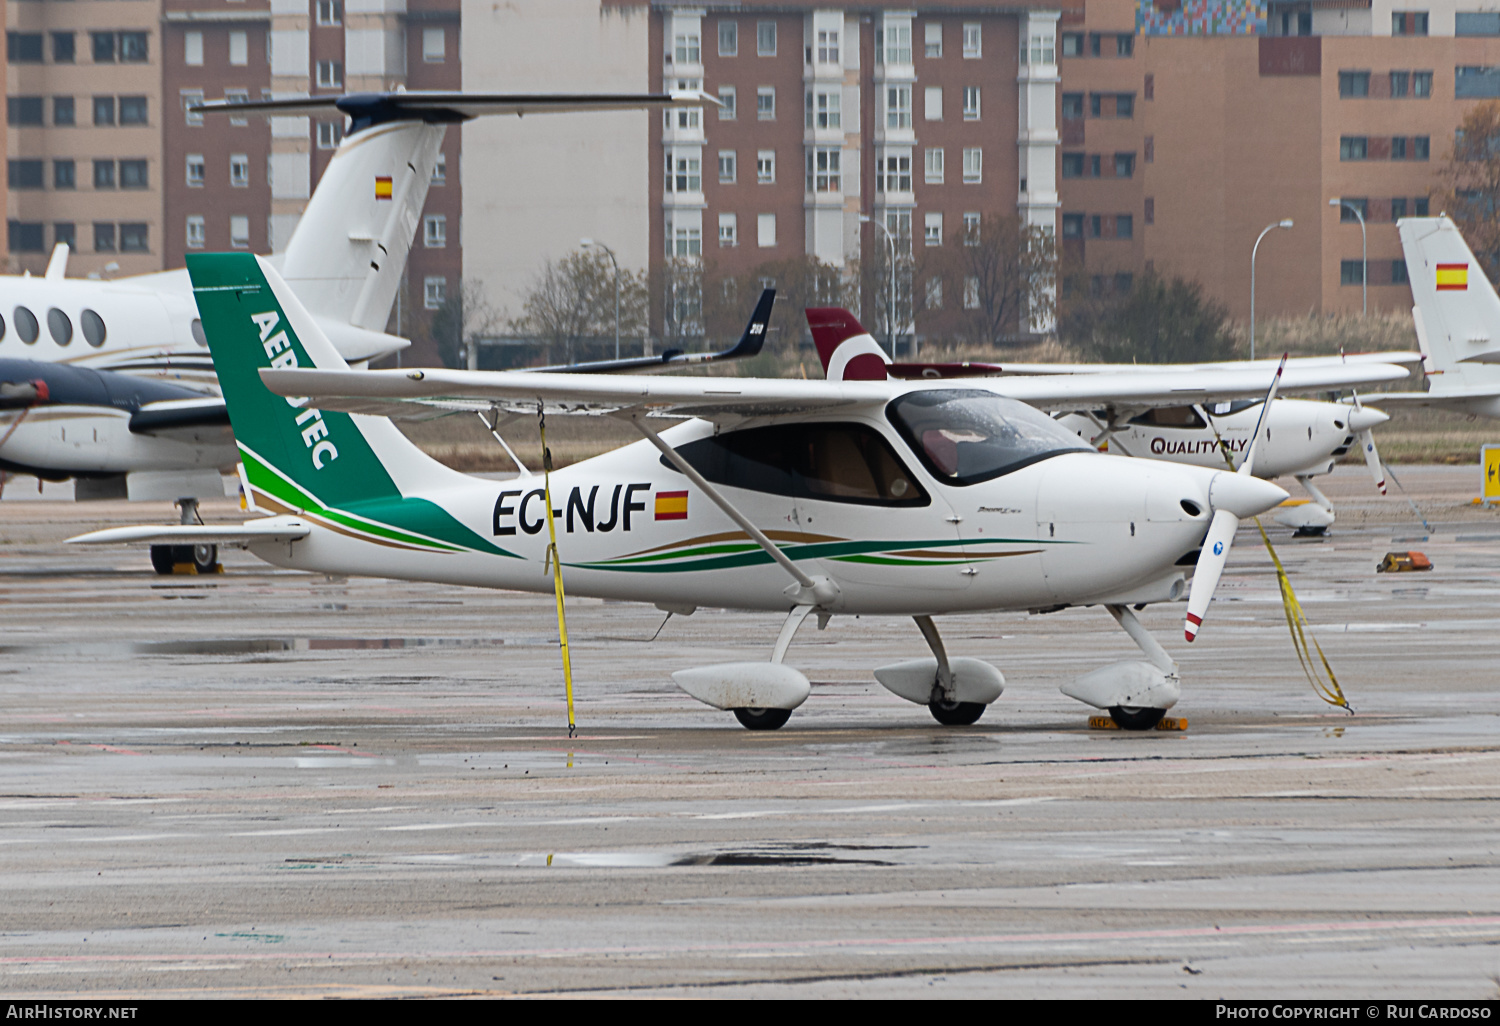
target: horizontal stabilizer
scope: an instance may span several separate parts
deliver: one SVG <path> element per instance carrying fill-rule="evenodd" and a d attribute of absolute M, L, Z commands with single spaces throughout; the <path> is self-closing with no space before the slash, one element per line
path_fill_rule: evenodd
<path fill-rule="evenodd" d="M 417 121 L 440 124 L 460 122 L 487 115 L 521 115 L 549 113 L 633 110 L 675 106 L 719 105 L 716 98 L 697 90 L 654 94 L 561 94 L 472 93 L 457 91 L 426 91 L 350 94 L 339 96 L 295 97 L 244 102 L 209 101 L 196 105 L 192 110 L 207 113 L 262 113 L 281 116 L 328 114 L 337 111 L 352 117 L 351 132 L 394 121 Z"/>
<path fill-rule="evenodd" d="M 279 519 L 272 521 L 253 521 L 238 525 L 146 525 L 106 529 L 74 537 L 67 540 L 71 544 L 181 544 L 185 545 L 216 544 L 232 545 L 261 541 L 293 541 L 307 537 L 311 530 L 309 525 L 301 521 Z"/>

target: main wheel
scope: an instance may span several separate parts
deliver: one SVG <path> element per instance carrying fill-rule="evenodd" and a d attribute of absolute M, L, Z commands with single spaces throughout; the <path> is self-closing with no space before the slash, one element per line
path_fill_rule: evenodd
<path fill-rule="evenodd" d="M 933 717 L 941 724 L 947 726 L 959 726 L 970 725 L 978 721 L 988 707 L 982 703 L 958 702 L 945 702 L 935 699 L 928 706 Z"/>
<path fill-rule="evenodd" d="M 218 564 L 217 555 L 217 546 L 212 544 L 194 545 L 192 551 L 192 561 L 198 574 L 208 574 L 216 572 Z"/>
<path fill-rule="evenodd" d="M 774 730 L 783 726 L 790 718 L 791 710 L 774 708 L 760 709 L 741 707 L 732 710 L 739 722 L 748 730 Z"/>
<path fill-rule="evenodd" d="M 1119 727 L 1125 730 L 1145 731 L 1155 728 L 1165 715 L 1166 709 L 1146 707 L 1128 707 L 1116 706 L 1109 709 L 1111 717 Z"/>
<path fill-rule="evenodd" d="M 176 547 L 168 545 L 151 545 L 150 550 L 150 557 L 153 568 L 160 575 L 171 575 L 175 564 L 174 551 Z"/>

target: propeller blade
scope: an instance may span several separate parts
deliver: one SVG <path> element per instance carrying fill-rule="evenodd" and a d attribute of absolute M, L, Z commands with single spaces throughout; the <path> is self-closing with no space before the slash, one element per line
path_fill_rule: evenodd
<path fill-rule="evenodd" d="M 1215 512 L 1197 563 L 1189 594 L 1185 625 L 1185 636 L 1188 643 L 1194 640 L 1212 599 L 1226 562 L 1233 539 L 1239 525 L 1239 518 L 1227 510 L 1221 509 Z"/>
<path fill-rule="evenodd" d="M 1253 475 L 1254 464 L 1263 439 L 1261 431 L 1279 387 L 1280 382 L 1289 354 L 1284 353 L 1279 363 L 1261 410 L 1249 448 L 1238 470 L 1239 474 Z"/>
<path fill-rule="evenodd" d="M 1372 431 L 1368 429 L 1360 432 L 1358 437 L 1364 453 L 1365 460 L 1380 494 L 1387 495 L 1387 489 L 1384 469 L 1376 447 Z"/>

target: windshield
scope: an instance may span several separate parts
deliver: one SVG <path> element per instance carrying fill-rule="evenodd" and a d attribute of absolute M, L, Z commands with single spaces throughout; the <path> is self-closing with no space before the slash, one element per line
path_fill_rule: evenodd
<path fill-rule="evenodd" d="M 1062 452 L 1094 452 L 1088 444 L 1043 414 L 1018 401 L 978 390 L 934 390 L 914 392 L 892 401 L 887 408 L 888 417 L 931 472 L 941 480 L 966 486 L 994 478 Z"/>

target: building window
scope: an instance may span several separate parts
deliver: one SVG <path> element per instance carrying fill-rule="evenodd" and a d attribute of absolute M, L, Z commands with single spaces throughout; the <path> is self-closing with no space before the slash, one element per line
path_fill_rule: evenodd
<path fill-rule="evenodd" d="M 841 93 L 838 89 L 830 90 L 821 89 L 806 92 L 806 128 L 824 130 L 841 128 Z"/>
<path fill-rule="evenodd" d="M 1389 75 L 1390 87 L 1390 94 L 1392 98 L 1407 98 L 1409 91 L 1410 73 L 1405 71 L 1391 71 Z"/>
<path fill-rule="evenodd" d="M 775 22 L 762 21 L 757 23 L 757 55 L 764 57 L 774 57 L 777 53 L 777 27 Z"/>
<path fill-rule="evenodd" d="M 121 96 L 118 100 L 119 125 L 145 125 L 149 123 L 148 114 L 147 98 L 143 96 Z"/>
<path fill-rule="evenodd" d="M 775 119 L 775 87 L 758 87 L 757 92 L 757 115 L 759 121 L 771 121 Z"/>
<path fill-rule="evenodd" d="M 184 33 L 184 65 L 196 67 L 202 66 L 204 62 L 203 33 L 195 30 Z"/>
<path fill-rule="evenodd" d="M 876 64 L 908 65 L 912 63 L 910 24 L 887 22 L 882 29 L 877 29 L 875 34 Z"/>
<path fill-rule="evenodd" d="M 1390 158 L 1393 160 L 1399 160 L 1406 159 L 1407 155 L 1407 139 L 1404 137 L 1393 137 L 1390 141 Z"/>
<path fill-rule="evenodd" d="M 1413 216 L 1420 217 L 1425 217 L 1429 216 L 1429 199 L 1426 197 L 1417 197 L 1413 199 L 1413 205 L 1414 209 Z"/>
<path fill-rule="evenodd" d="M 54 226 L 54 244 L 67 244 L 71 250 L 77 251 L 77 241 L 76 224 L 72 222 L 56 222 Z M 93 311 L 85 311 L 86 315 Z"/>
<path fill-rule="evenodd" d="M 148 226 L 143 223 L 120 223 L 119 229 L 120 253 L 149 253 L 149 243 Z"/>
<path fill-rule="evenodd" d="M 674 41 L 674 63 L 679 64 L 701 64 L 700 36 L 695 33 L 676 34 Z"/>
<path fill-rule="evenodd" d="M 205 218 L 200 215 L 191 215 L 186 218 L 186 249 L 203 249 L 206 244 L 206 229 Z"/>
<path fill-rule="evenodd" d="M 1418 71 L 1413 73 L 1412 77 L 1413 97 L 1418 98 L 1430 98 L 1432 91 L 1432 71 Z"/>
<path fill-rule="evenodd" d="M 243 30 L 230 31 L 228 38 L 229 62 L 230 66 L 246 66 L 248 62 L 248 33 Z"/>
<path fill-rule="evenodd" d="M 667 193 L 696 193 L 702 191 L 701 172 L 701 158 L 694 156 L 669 153 L 666 189 Z"/>
<path fill-rule="evenodd" d="M 1422 161 L 1426 161 L 1430 159 L 1430 137 L 1424 136 L 1413 137 L 1411 141 L 1411 159 Z"/>
<path fill-rule="evenodd" d="M 1081 153 L 1065 153 L 1061 156 L 1061 173 L 1064 179 L 1084 177 L 1085 155 Z"/>
<path fill-rule="evenodd" d="M 186 186 L 193 188 L 200 188 L 204 185 L 205 177 L 205 162 L 202 154 L 187 154 L 186 159 Z"/>
<path fill-rule="evenodd" d="M 1061 56 L 1068 58 L 1084 56 L 1084 35 L 1080 33 L 1062 33 L 1061 38 Z"/>
<path fill-rule="evenodd" d="M 115 106 L 115 98 L 111 96 L 94 96 L 93 101 L 93 122 L 95 126 L 112 126 L 116 123 Z"/>
<path fill-rule="evenodd" d="M 929 59 L 938 59 L 942 57 L 942 24 L 934 21 L 924 24 L 924 56 Z"/>
<path fill-rule="evenodd" d="M 230 159 L 230 183 L 232 187 L 249 187 L 249 160 L 246 154 L 233 154 Z"/>
<path fill-rule="evenodd" d="M 8 60 L 13 63 L 41 63 L 44 59 L 44 37 L 42 33 L 27 33 L 11 31 L 7 33 L 7 52 Z"/>
<path fill-rule="evenodd" d="M 979 279 L 974 276 L 967 276 L 964 280 L 963 305 L 965 309 L 974 310 L 980 308 L 979 287 Z"/>
<path fill-rule="evenodd" d="M 757 183 L 763 185 L 775 183 L 775 152 L 771 150 L 763 150 L 757 152 Z"/>
<path fill-rule="evenodd" d="M 341 23 L 342 4 L 337 0 L 317 0 L 316 9 L 317 24 L 321 26 L 335 26 Z"/>
<path fill-rule="evenodd" d="M 912 235 L 912 211 L 908 209 L 888 209 L 885 217 L 886 227 L 901 248 L 910 254 Z"/>
<path fill-rule="evenodd" d="M 1115 37 L 1116 51 L 1116 57 L 1129 57 L 1133 56 L 1133 44 L 1134 36 L 1129 34 L 1119 34 Z"/>
<path fill-rule="evenodd" d="M 839 48 L 839 32 L 835 30 L 817 30 L 816 48 L 817 63 L 838 65 L 840 61 Z M 907 59 L 906 63 L 910 63 L 909 29 L 908 28 L 907 45 Z M 877 47 L 879 46 L 877 32 Z"/>
<path fill-rule="evenodd" d="M 53 97 L 53 125 L 58 126 L 75 126 L 75 102 L 72 96 L 62 97 Z"/>
<path fill-rule="evenodd" d="M 1340 161 L 1355 161 L 1367 159 L 1368 147 L 1368 138 L 1363 136 L 1342 136 L 1340 140 Z"/>
<path fill-rule="evenodd" d="M 1114 177 L 1119 178 L 1129 178 L 1133 177 L 1136 156 L 1132 153 L 1115 153 L 1114 158 Z"/>
<path fill-rule="evenodd" d="M 1064 213 L 1062 217 L 1062 238 L 1067 239 L 1082 239 L 1084 215 L 1073 213 Z"/>
<path fill-rule="evenodd" d="M 978 212 L 964 212 L 963 217 L 964 241 L 966 245 L 977 245 L 980 240 L 980 233 L 982 221 L 982 214 Z"/>
<path fill-rule="evenodd" d="M 1122 93 L 1116 95 L 1116 117 L 1122 119 L 1133 119 L 1134 94 L 1130 93 Z"/>
<path fill-rule="evenodd" d="M 422 31 L 422 53 L 424 63 L 444 63 L 446 59 L 446 33 L 442 26 L 436 27 L 425 27 Z"/>
<path fill-rule="evenodd" d="M 120 160 L 119 165 L 120 187 L 126 189 L 149 189 L 148 161 L 144 160 Z"/>
<path fill-rule="evenodd" d="M 436 310 L 443 306 L 446 300 L 446 276 L 431 276 L 424 278 L 423 296 L 425 309 Z"/>
<path fill-rule="evenodd" d="M 1341 98 L 1361 98 L 1368 97 L 1369 93 L 1370 71 L 1339 71 L 1339 94 Z"/>
<path fill-rule="evenodd" d="M 186 126 L 201 126 L 203 122 L 203 113 L 193 109 L 204 102 L 204 95 L 201 91 L 193 90 L 181 90 L 180 97 L 184 112 Z"/>
<path fill-rule="evenodd" d="M 1086 222 L 1086 229 L 1088 238 L 1098 238 L 1102 237 L 1102 215 L 1090 215 Z"/>
<path fill-rule="evenodd" d="M 925 290 L 925 308 L 929 310 L 941 310 L 943 305 L 942 288 L 942 278 L 934 276 L 927 279 Z"/>
<path fill-rule="evenodd" d="M 1061 97 L 1061 117 L 1065 120 L 1075 120 L 1084 118 L 1084 93 L 1063 93 Z"/>
<path fill-rule="evenodd" d="M 342 63 L 333 61 L 318 61 L 316 67 L 316 83 L 319 88 L 337 88 L 342 86 Z"/>
<path fill-rule="evenodd" d="M 718 91 L 718 96 L 721 105 L 718 110 L 718 120 L 723 121 L 731 121 L 736 119 L 737 109 L 737 96 L 735 86 L 721 86 Z"/>
<path fill-rule="evenodd" d="M 1407 199 L 1404 197 L 1397 197 L 1390 200 L 1391 218 L 1392 222 L 1397 221 L 1407 216 Z"/>
<path fill-rule="evenodd" d="M 980 87 L 965 87 L 963 91 L 964 102 L 963 109 L 963 118 L 967 121 L 980 120 Z"/>
<path fill-rule="evenodd" d="M 926 148 L 924 158 L 924 180 L 926 184 L 942 184 L 944 180 L 944 148 Z"/>
<path fill-rule="evenodd" d="M 342 121 L 333 122 L 326 121 L 317 123 L 317 147 L 324 150 L 337 148 L 343 137 L 344 126 Z"/>
<path fill-rule="evenodd" d="M 76 50 L 75 33 L 70 32 L 51 32 L 53 48 L 53 63 L 76 63 Z"/>
<path fill-rule="evenodd" d="M 925 87 L 924 92 L 924 118 L 928 121 L 942 121 L 942 105 L 943 91 L 941 87 Z"/>
<path fill-rule="evenodd" d="M 1341 286 L 1358 286 L 1364 284 L 1364 262 L 1360 260 L 1342 260 L 1341 265 Z"/>
<path fill-rule="evenodd" d="M 8 186 L 13 189 L 42 189 L 44 185 L 44 160 L 9 160 L 8 165 Z"/>
<path fill-rule="evenodd" d="M 1361 216 L 1368 221 L 1369 211 L 1368 198 L 1341 197 L 1340 212 L 1340 221 L 1344 223 L 1357 223 Z M 1354 212 L 1352 208 L 1358 209 L 1358 216 Z"/>
<path fill-rule="evenodd" d="M 447 176 L 447 167 L 446 154 L 440 150 L 437 156 L 430 181 L 430 185 L 434 187 L 446 186 Z M 341 132 L 342 126 L 338 126 Z"/>
<path fill-rule="evenodd" d="M 1405 261 L 1400 259 L 1391 261 L 1391 284 L 1398 285 L 1409 284 L 1409 278 Z"/>
<path fill-rule="evenodd" d="M 93 184 L 95 189 L 112 189 L 116 188 L 115 163 L 111 160 L 93 160 Z"/>
<path fill-rule="evenodd" d="M 890 86 L 885 90 L 886 100 L 886 128 L 891 129 L 910 129 L 912 125 L 912 113 L 911 109 L 912 91 L 910 86 Z"/>
<path fill-rule="evenodd" d="M 976 184 L 982 182 L 982 148 L 966 148 L 963 152 L 963 180 L 965 184 Z"/>
<path fill-rule="evenodd" d="M 667 257 L 695 258 L 701 256 L 701 228 L 690 225 L 674 225 L 668 224 Z"/>
<path fill-rule="evenodd" d="M 1154 218 L 1155 210 L 1153 197 L 1146 197 L 1144 200 L 1144 222 L 1148 225 L 1154 224 Z"/>
<path fill-rule="evenodd" d="M 909 193 L 913 191 L 913 184 L 910 151 L 898 152 L 887 151 L 877 162 L 877 191 Z"/>
<path fill-rule="evenodd" d="M 1033 65 L 1045 65 L 1055 63 L 1055 37 L 1050 34 L 1040 33 L 1030 36 L 1029 63 Z M 1019 59 L 1024 66 L 1028 61 L 1028 52 L 1025 39 L 1022 39 Z M 1094 55 L 1098 55 L 1097 36 L 1094 45 Z"/>
<path fill-rule="evenodd" d="M 718 155 L 718 180 L 720 184 L 735 184 L 737 180 L 737 156 L 735 151 L 720 151 Z"/>
<path fill-rule="evenodd" d="M 230 229 L 231 247 L 239 249 L 248 248 L 250 244 L 249 231 L 249 216 L 230 216 Z"/>
<path fill-rule="evenodd" d="M 112 253 L 117 251 L 115 225 L 111 223 L 103 223 L 97 222 L 93 224 L 94 234 L 94 251 L 100 253 Z"/>
<path fill-rule="evenodd" d="M 807 151 L 806 158 L 806 191 L 812 193 L 835 193 L 841 191 L 840 159 L 841 151 L 835 147 L 815 147 Z"/>
<path fill-rule="evenodd" d="M 54 189 L 69 190 L 76 189 L 76 164 L 73 159 L 57 160 L 53 161 L 54 173 Z"/>
<path fill-rule="evenodd" d="M 1115 237 L 1119 239 L 1129 239 L 1133 238 L 1133 216 L 1121 214 L 1115 217 Z"/>
<path fill-rule="evenodd" d="M 8 119 L 11 125 L 39 126 L 43 124 L 43 112 L 44 106 L 42 97 L 7 97 L 7 104 Z"/>
<path fill-rule="evenodd" d="M 760 248 L 770 248 L 776 246 L 777 242 L 776 214 L 758 214 L 757 219 L 757 243 Z"/>
<path fill-rule="evenodd" d="M 676 110 L 676 120 L 677 128 L 687 130 L 695 131 L 699 129 L 701 108 L 696 107 Z M 700 91 L 703 83 L 698 79 L 677 79 L 675 88 L 679 91 Z M 669 130 L 672 126 L 672 111 L 668 110 L 666 114 L 666 126 Z"/>
<path fill-rule="evenodd" d="M 978 59 L 982 57 L 982 42 L 981 25 L 976 23 L 965 23 L 962 28 L 963 50 L 963 58 L 968 59 Z"/>
<path fill-rule="evenodd" d="M 942 246 L 943 236 L 943 214 L 939 212 L 929 212 L 924 215 L 924 242 L 927 247 Z"/>
<path fill-rule="evenodd" d="M 1429 12 L 1410 12 L 1392 11 L 1392 36 L 1428 36 Z M 1500 24 L 1497 24 L 1496 31 L 1487 34 L 1500 35 Z M 1470 34 L 1458 30 L 1457 23 L 1455 35 Z M 1455 20 L 1464 19 L 1465 14 L 1458 13 Z M 1489 15 L 1500 23 L 1500 15 Z"/>
<path fill-rule="evenodd" d="M 738 39 L 737 22 L 730 20 L 721 20 L 718 25 L 718 55 L 722 57 L 732 57 L 737 56 L 738 48 Z"/>
<path fill-rule="evenodd" d="M 719 246 L 724 247 L 734 247 L 738 246 L 737 223 L 737 215 L 732 213 L 720 213 L 718 217 L 718 230 Z"/>
<path fill-rule="evenodd" d="M 44 248 L 44 225 L 40 222 L 31 223 L 12 220 L 8 222 L 8 239 L 9 247 L 12 252 L 42 252 Z M 35 342 L 35 330 L 32 330 L 30 342 Z"/>
<path fill-rule="evenodd" d="M 446 248 L 447 240 L 446 214 L 430 214 L 425 216 L 424 221 L 423 239 L 425 248 L 434 249 Z"/>
<path fill-rule="evenodd" d="M 90 32 L 92 59 L 94 63 L 114 63 L 116 59 L 116 37 L 114 32 Z"/>

